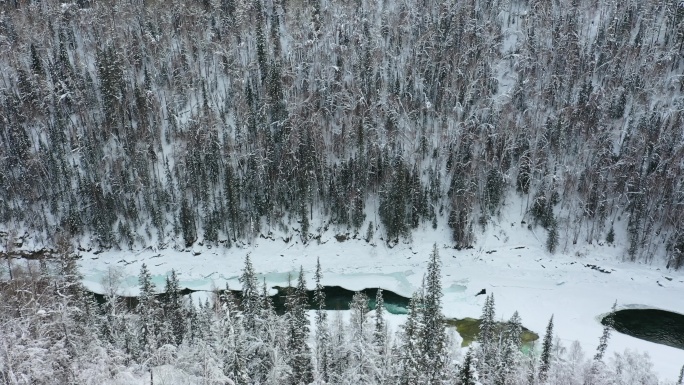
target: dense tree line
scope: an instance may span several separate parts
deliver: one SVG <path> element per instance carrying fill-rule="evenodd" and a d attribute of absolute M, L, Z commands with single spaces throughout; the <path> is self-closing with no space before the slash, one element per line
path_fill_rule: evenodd
<path fill-rule="evenodd" d="M 666 255 L 671 267 L 684 265 L 684 229 L 682 225 L 682 60 L 684 9 L 677 1 L 589 1 L 475 0 L 447 2 L 404 0 L 398 2 L 247 0 L 76 2 L 19 0 L 0 3 L 0 224 L 32 233 L 38 243 L 50 244 L 58 233 L 102 247 L 190 245 L 196 242 L 231 245 L 274 230 L 296 233 L 304 243 L 326 228 L 370 234 L 392 244 L 421 226 L 450 226 L 456 248 L 474 244 L 478 230 L 497 220 L 502 205 L 516 193 L 522 197 L 521 220 L 545 228 L 549 252 L 577 243 L 622 240 L 625 253 L 632 260 L 649 260 L 655 255 Z"/>
<path fill-rule="evenodd" d="M 137 305 L 130 308 L 117 295 L 123 278 L 111 269 L 102 279 L 105 301 L 98 304 L 82 285 L 73 257 L 65 256 L 53 263 L 28 263 L 23 271 L 17 267 L 13 280 L 5 280 L 0 289 L 0 377 L 3 384 L 135 384 L 146 383 L 187 384 L 452 384 L 466 385 L 537 384 L 662 384 L 651 371 L 648 356 L 628 351 L 606 360 L 605 353 L 612 326 L 607 325 L 594 358 L 586 360 L 577 342 L 568 349 L 554 336 L 552 317 L 540 347 L 523 346 L 521 319 L 516 311 L 507 323 L 496 323 L 493 294 L 486 299 L 477 343 L 469 348 L 465 356 L 447 328 L 442 310 L 441 263 L 436 245 L 430 256 L 423 286 L 413 295 L 405 322 L 394 335 L 386 320 L 382 291 L 378 289 L 373 312 L 369 307 L 369 298 L 361 292 L 355 293 L 346 318 L 338 311 L 326 312 L 320 263 L 315 272 L 314 308 L 309 310 L 303 270 L 285 291 L 285 313 L 277 315 L 265 283 L 261 284 L 248 256 L 240 277 L 241 291 L 238 296 L 228 289 L 199 304 L 179 294 L 178 277 L 173 270 L 166 279 L 163 296 L 159 296 L 147 267 L 143 264 L 139 276 L 140 292 Z"/>

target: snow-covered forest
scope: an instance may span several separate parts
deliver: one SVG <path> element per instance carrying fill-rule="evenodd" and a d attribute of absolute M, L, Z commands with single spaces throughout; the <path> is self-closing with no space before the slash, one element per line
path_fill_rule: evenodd
<path fill-rule="evenodd" d="M 322 271 L 319 263 L 314 276 L 315 292 L 311 310 L 305 294 L 306 284 L 302 271 L 285 291 L 285 313 L 276 314 L 266 286 L 259 281 L 249 257 L 245 259 L 240 279 L 242 293 L 237 297 L 226 291 L 198 304 L 179 294 L 178 277 L 173 270 L 166 280 L 164 295 L 158 296 L 146 265 L 142 266 L 138 279 L 141 290 L 137 305 L 129 309 L 117 294 L 122 277 L 113 269 L 103 278 L 104 300 L 98 304 L 82 285 L 75 258 L 66 256 L 51 264 L 28 263 L 24 269 L 16 269 L 14 279 L 3 283 L 0 292 L 0 381 L 4 384 L 181 384 L 185 385 L 254 384 L 370 384 L 549 385 L 575 384 L 594 385 L 666 385 L 653 374 L 648 355 L 628 350 L 612 356 L 605 355 L 612 328 L 607 325 L 595 351 L 584 353 L 578 343 L 567 346 L 554 334 L 554 320 L 551 316 L 539 350 L 522 346 L 522 320 L 516 311 L 507 322 L 497 323 L 494 295 L 487 297 L 483 307 L 477 344 L 463 352 L 455 333 L 447 329 L 443 315 L 441 262 L 436 244 L 429 257 L 423 287 L 413 295 L 404 325 L 394 333 L 387 320 L 381 289 L 376 296 L 374 310 L 369 310 L 369 298 L 359 292 L 354 296 L 348 313 L 324 311 L 326 297 L 321 287 Z"/>
<path fill-rule="evenodd" d="M 588 1 L 478 0 L 437 2 L 432 0 L 370 1 L 289 0 L 117 1 L 13 1 L 0 1 L 0 222 L 7 247 L 27 233 L 35 245 L 54 246 L 59 240 L 104 248 L 183 247 L 196 243 L 229 246 L 280 231 L 308 243 L 329 229 L 387 243 L 410 240 L 414 228 L 449 228 L 455 248 L 471 247 L 514 193 L 522 203 L 520 221 L 545 231 L 548 251 L 565 250 L 578 243 L 617 243 L 629 260 L 663 263 L 678 269 L 684 262 L 683 82 L 684 8 L 675 0 Z"/>

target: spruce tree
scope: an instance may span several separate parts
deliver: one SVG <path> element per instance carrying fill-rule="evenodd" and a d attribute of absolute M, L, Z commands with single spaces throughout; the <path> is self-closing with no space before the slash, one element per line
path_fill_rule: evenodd
<path fill-rule="evenodd" d="M 423 364 L 429 383 L 436 383 L 446 375 L 446 370 L 448 366 L 448 344 L 445 327 L 444 317 L 442 311 L 441 263 L 437 246 L 435 243 L 428 264 L 428 269 L 425 281 L 425 292 L 423 318 L 423 332 L 421 338 L 422 351 L 425 362 Z"/>
<path fill-rule="evenodd" d="M 522 333 L 523 331 L 522 322 L 518 312 L 516 310 L 510 319 L 507 324 L 507 339 L 512 345 L 518 349 L 520 349 L 522 342 Z"/>
<path fill-rule="evenodd" d="M 375 348 L 376 363 L 375 364 L 377 368 L 375 376 L 375 383 L 382 384 L 392 376 L 388 371 L 389 358 L 387 328 L 387 324 L 384 317 L 385 311 L 384 300 L 381 288 L 378 288 L 376 294 L 375 305 L 375 315 L 374 319 L 375 323 L 375 327 L 373 331 L 373 340 L 372 342 Z"/>
<path fill-rule="evenodd" d="M 367 228 L 365 238 L 364 238 L 367 243 L 370 243 L 373 239 L 374 234 L 373 223 L 374 222 L 370 221 Z"/>
<path fill-rule="evenodd" d="M 369 312 L 368 305 L 369 298 L 362 292 L 357 292 L 353 294 L 352 300 L 349 304 L 351 315 L 350 320 L 350 324 L 352 328 L 353 338 L 356 339 L 360 339 L 364 338 L 364 329 L 366 326 L 366 314 Z"/>
<path fill-rule="evenodd" d="M 412 297 L 409 303 L 407 319 L 404 325 L 400 338 L 401 344 L 399 361 L 399 379 L 398 383 L 401 385 L 412 385 L 418 383 L 422 373 L 421 359 L 423 355 L 421 346 L 418 342 L 423 329 L 422 320 L 423 299 L 419 292 L 415 292 Z"/>
<path fill-rule="evenodd" d="M 680 371 L 680 373 L 677 381 L 677 385 L 683 385 L 684 383 L 684 365 L 683 365 Z"/>
<path fill-rule="evenodd" d="M 300 266 L 300 268 L 297 285 L 294 289 L 289 286 L 285 306 L 287 321 L 287 346 L 288 362 L 291 369 L 291 373 L 288 383 L 294 385 L 303 384 L 309 384 L 313 379 L 313 374 L 311 358 L 311 353 L 308 345 L 309 335 L 309 323 L 307 313 L 307 302 L 306 285 L 303 270 Z"/>
<path fill-rule="evenodd" d="M 181 228 L 186 247 L 190 247 L 197 239 L 197 232 L 196 228 L 194 211 L 190 207 L 185 197 L 183 197 L 181 201 L 181 205 L 179 217 Z"/>
<path fill-rule="evenodd" d="M 613 244 L 613 243 L 615 239 L 615 234 L 613 226 L 611 224 L 611 226 L 608 233 L 607 232 L 606 241 L 609 244 Z"/>
<path fill-rule="evenodd" d="M 547 326 L 543 341 L 541 354 L 540 361 L 539 374 L 539 378 L 542 383 L 545 381 L 548 371 L 550 367 L 551 359 L 551 351 L 553 342 L 553 317 L 552 315 Z"/>
<path fill-rule="evenodd" d="M 556 220 L 553 215 L 551 210 L 551 217 L 549 220 L 548 231 L 548 235 L 547 239 L 546 246 L 548 252 L 553 254 L 555 251 L 558 244 L 558 235 L 557 224 Z"/>
<path fill-rule="evenodd" d="M 158 316 L 157 314 L 158 308 L 158 303 L 152 278 L 147 266 L 143 262 L 138 279 L 140 291 L 136 312 L 138 315 L 138 328 L 140 331 L 140 338 L 139 342 L 140 346 L 139 352 L 141 361 L 145 359 L 157 349 Z"/>
<path fill-rule="evenodd" d="M 381 287 L 377 289 L 375 303 L 376 301 L 375 312 L 375 320 L 374 339 L 374 343 L 380 354 L 383 355 L 386 353 L 387 332 L 387 327 L 386 322 L 384 318 L 385 308 L 384 304 L 384 300 Z"/>
<path fill-rule="evenodd" d="M 319 258 L 317 258 L 317 264 L 314 278 L 315 280 L 314 303 L 316 310 L 315 320 L 316 332 L 316 357 L 317 373 L 321 380 L 326 383 L 329 381 L 330 363 L 330 335 L 327 316 L 325 310 L 325 295 L 322 284 L 322 271 Z"/>
<path fill-rule="evenodd" d="M 44 74 L 43 71 L 43 67 L 41 59 L 37 52 L 36 47 L 32 44 L 30 44 L 31 64 L 31 68 L 34 75 L 38 75 L 42 76 Z"/>
<path fill-rule="evenodd" d="M 57 277 L 54 287 L 54 294 L 58 299 L 60 316 L 56 321 L 57 335 L 62 334 L 62 339 L 66 352 L 71 359 L 75 359 L 81 354 L 81 350 L 87 349 L 98 344 L 99 314 L 94 298 L 85 288 L 81 282 L 82 276 L 78 269 L 75 256 L 68 253 L 59 255 Z"/>
<path fill-rule="evenodd" d="M 186 330 L 185 318 L 186 318 L 185 310 L 183 308 L 182 298 L 180 294 L 180 284 L 175 269 L 172 269 L 170 276 L 168 276 L 166 280 L 165 293 L 163 307 L 164 314 L 165 316 L 163 322 L 170 325 L 169 329 L 172 335 L 172 341 L 169 341 L 176 345 L 180 345 L 185 334 Z"/>
<path fill-rule="evenodd" d="M 521 338 L 522 330 L 521 320 L 517 310 L 507 323 L 505 329 L 502 344 L 500 348 L 498 363 L 495 379 L 495 384 L 500 385 L 505 385 L 511 381 L 510 376 L 515 367 L 519 365 L 520 350 L 522 342 Z"/>
<path fill-rule="evenodd" d="M 472 350 L 468 349 L 463 363 L 460 368 L 458 378 L 458 385 L 475 385 L 478 383 L 476 374 L 474 366 L 472 362 Z"/>
<path fill-rule="evenodd" d="M 242 319 L 242 313 L 236 303 L 236 301 L 229 289 L 227 287 L 223 295 L 224 310 L 222 313 L 220 324 L 221 329 L 220 336 L 220 340 L 216 342 L 220 349 L 222 365 L 224 374 L 236 384 L 251 383 L 248 367 L 250 360 L 248 356 L 248 335 L 244 329 Z M 200 322 L 199 328 L 203 331 L 203 340 L 208 341 L 211 345 L 211 339 L 206 330 L 211 327 L 201 325 L 206 322 L 211 315 L 207 308 L 208 304 L 202 309 L 201 307 L 199 316 Z"/>
<path fill-rule="evenodd" d="M 348 353 L 348 361 L 346 364 L 346 369 L 343 373 L 344 380 L 353 383 L 372 383 L 380 376 L 379 367 L 379 356 L 374 348 L 372 339 L 373 329 L 369 328 L 367 316 L 369 309 L 368 303 L 369 299 L 365 293 L 361 292 L 356 292 L 349 304 L 350 310 L 349 342 L 346 348 Z"/>
<path fill-rule="evenodd" d="M 256 15 L 256 34 L 257 54 L 257 58 L 258 62 L 261 72 L 261 77 L 262 81 L 265 80 L 268 74 L 268 70 L 266 62 L 266 44 L 265 35 L 263 31 L 264 25 L 264 19 L 261 0 L 253 0 L 253 5 L 254 11 Z"/>
<path fill-rule="evenodd" d="M 247 254 L 245 258 L 245 263 L 239 280 L 242 286 L 241 305 L 243 313 L 245 329 L 249 332 L 254 332 L 256 327 L 256 320 L 259 315 L 261 301 L 259 297 L 259 292 L 256 274 L 253 267 L 249 254 Z"/>
<path fill-rule="evenodd" d="M 488 378 L 493 371 L 494 357 L 496 348 L 495 343 L 495 306 L 493 293 L 487 296 L 484 304 L 480 324 L 480 330 L 478 339 L 479 345 L 477 352 L 477 367 L 480 374 L 484 379 Z"/>

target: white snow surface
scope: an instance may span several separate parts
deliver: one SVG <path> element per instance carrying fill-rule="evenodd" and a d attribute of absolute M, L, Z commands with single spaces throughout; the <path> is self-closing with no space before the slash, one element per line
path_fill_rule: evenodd
<path fill-rule="evenodd" d="M 136 252 L 108 251 L 97 254 L 82 252 L 81 268 L 86 286 L 93 291 L 102 291 L 101 276 L 110 267 L 121 267 L 126 279 L 119 294 L 137 294 L 137 279 L 142 263 L 146 263 L 159 290 L 163 289 L 165 276 L 173 269 L 177 271 L 182 287 L 206 290 L 225 287 L 240 288 L 238 279 L 246 255 L 250 254 L 255 269 L 270 286 L 286 286 L 289 273 L 295 282 L 300 265 L 304 270 L 308 286 L 313 288 L 313 276 L 318 256 L 322 265 L 325 285 L 338 285 L 351 290 L 378 287 L 409 297 L 420 287 L 433 245 L 437 244 L 442 262 L 443 303 L 445 316 L 452 318 L 479 317 L 486 296 L 475 296 L 482 288 L 495 295 L 497 319 L 507 320 L 517 309 L 525 326 L 542 336 L 550 316 L 554 315 L 555 332 L 566 346 L 577 339 L 588 354 L 594 353 L 602 331 L 601 316 L 609 312 L 615 300 L 619 308 L 646 307 L 684 313 L 684 273 L 666 270 L 660 261 L 647 265 L 621 261 L 624 248 L 617 239 L 618 246 L 582 244 L 552 255 L 545 250 L 544 243 L 546 236 L 540 227 L 531 231 L 520 223 L 519 216 L 502 213 L 497 224 L 490 224 L 484 233 L 478 232 L 477 246 L 469 251 L 451 249 L 447 230 L 424 228 L 414 232 L 411 242 L 402 242 L 390 249 L 377 237 L 375 247 L 359 238 L 337 243 L 331 230 L 322 235 L 322 245 L 312 239 L 306 246 L 295 236 L 288 244 L 276 236 L 274 240 L 258 238 L 252 244 L 241 247 L 196 247 L 188 251 L 148 249 Z M 675 380 L 684 361 L 684 351 L 613 332 L 608 347 L 608 353 L 621 352 L 628 348 L 649 353 L 656 371 L 663 380 Z M 588 268 L 588 263 L 612 272 L 608 274 Z M 393 319 L 400 324 L 403 315 Z"/>

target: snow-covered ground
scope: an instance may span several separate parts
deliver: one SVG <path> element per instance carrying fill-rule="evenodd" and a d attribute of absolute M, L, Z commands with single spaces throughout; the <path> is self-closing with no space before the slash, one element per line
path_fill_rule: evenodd
<path fill-rule="evenodd" d="M 544 247 L 546 236 L 541 228 L 531 231 L 517 220 L 506 220 L 520 216 L 503 214 L 498 225 L 491 225 L 485 233 L 478 233 L 477 248 L 458 251 L 450 248 L 446 232 L 426 229 L 415 232 L 411 243 L 401 243 L 390 249 L 379 239 L 374 247 L 359 239 L 337 242 L 332 231 L 323 234 L 320 244 L 315 240 L 304 246 L 295 236 L 289 244 L 277 237 L 273 240 L 259 238 L 251 245 L 240 248 L 197 248 L 188 251 L 164 250 L 146 250 L 138 252 L 104 252 L 96 255 L 91 252 L 82 252 L 81 267 L 85 283 L 91 290 L 101 291 L 101 278 L 109 267 L 121 267 L 126 278 L 120 294 L 136 294 L 137 277 L 142 263 L 147 264 L 160 291 L 167 274 L 174 268 L 178 272 L 182 286 L 197 289 L 224 288 L 227 281 L 232 288 L 239 288 L 238 278 L 246 254 L 250 254 L 255 268 L 272 285 L 286 285 L 289 272 L 295 277 L 300 265 L 307 274 L 308 285 L 312 287 L 316 260 L 319 256 L 324 272 L 324 284 L 341 286 L 353 290 L 369 287 L 381 287 L 408 297 L 420 286 L 433 243 L 437 243 L 443 264 L 444 310 L 447 317 L 479 317 L 485 296 L 474 296 L 483 288 L 494 294 L 498 319 L 507 319 L 518 309 L 525 326 L 542 335 L 549 318 L 553 313 L 556 333 L 566 345 L 577 339 L 588 354 L 593 354 L 602 331 L 600 317 L 609 311 L 616 300 L 619 308 L 634 307 L 652 307 L 683 313 L 684 309 L 684 274 L 665 270 L 661 265 L 644 265 L 621 261 L 622 248 L 605 245 L 585 245 L 577 247 L 567 254 L 549 254 Z M 629 349 L 648 352 L 654 362 L 654 370 L 664 379 L 675 379 L 684 363 L 684 351 L 613 332 L 609 345 L 609 352 Z M 591 269 L 587 264 L 598 265 L 610 274 Z M 400 324 L 401 315 L 393 320 Z"/>

